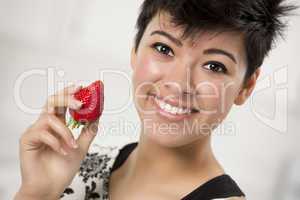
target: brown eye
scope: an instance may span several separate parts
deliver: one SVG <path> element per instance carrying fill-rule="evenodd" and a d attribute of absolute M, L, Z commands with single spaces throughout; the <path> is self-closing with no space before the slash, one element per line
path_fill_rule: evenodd
<path fill-rule="evenodd" d="M 225 65 L 222 64 L 222 63 L 214 61 L 215 62 L 209 62 L 204 65 L 204 68 L 208 70 L 210 70 L 217 73 L 222 73 L 226 74 L 227 73 L 227 69 L 226 69 Z"/>
<path fill-rule="evenodd" d="M 153 48 L 160 53 L 165 55 L 168 56 L 173 57 L 174 55 L 174 53 L 172 49 L 168 46 L 162 43 L 156 43 L 152 45 Z"/>

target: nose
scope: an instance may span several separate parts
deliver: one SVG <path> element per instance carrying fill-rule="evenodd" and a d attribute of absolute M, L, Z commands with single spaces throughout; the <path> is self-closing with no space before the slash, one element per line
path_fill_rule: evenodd
<path fill-rule="evenodd" d="M 179 66 L 170 70 L 165 80 L 163 85 L 166 90 L 170 93 L 179 97 L 186 97 L 194 95 L 194 90 L 192 82 L 192 73 L 191 68 L 184 66 L 180 65 L 182 66 Z"/>

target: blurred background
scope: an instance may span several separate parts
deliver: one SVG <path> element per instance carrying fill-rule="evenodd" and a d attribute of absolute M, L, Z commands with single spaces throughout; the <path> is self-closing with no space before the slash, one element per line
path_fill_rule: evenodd
<path fill-rule="evenodd" d="M 24 131 L 36 118 L 48 95 L 69 83 L 88 83 L 102 75 L 106 88 L 105 113 L 101 119 L 101 134 L 96 138 L 95 143 L 103 145 L 118 145 L 137 140 L 139 132 L 138 116 L 131 101 L 131 90 L 130 79 L 132 72 L 130 66 L 129 58 L 135 31 L 134 26 L 142 0 L 118 1 L 91 0 L 87 1 L 81 0 L 28 0 L 24 1 L 10 0 L 0 0 L 0 74 L 1 96 L 0 100 L 1 116 L 0 125 L 1 129 L 0 138 L 0 199 L 12 199 L 20 184 L 20 177 L 18 155 L 18 147 L 19 137 Z M 299 50 L 300 19 L 298 15 L 290 18 L 285 40 L 279 40 L 262 67 L 262 73 L 255 92 L 243 107 L 234 107 L 227 118 L 225 124 L 231 124 L 234 130 L 228 133 L 224 127 L 217 129 L 213 139 L 214 151 L 227 172 L 237 181 L 250 200 L 300 200 L 300 144 L 300 135 L 298 126 L 300 122 L 300 83 Z"/>

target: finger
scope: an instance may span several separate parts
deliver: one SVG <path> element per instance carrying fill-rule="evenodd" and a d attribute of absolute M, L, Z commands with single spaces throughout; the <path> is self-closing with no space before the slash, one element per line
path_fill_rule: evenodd
<path fill-rule="evenodd" d="M 55 114 L 56 108 L 61 108 L 65 109 L 62 111 L 65 111 L 66 107 L 68 107 L 72 109 L 77 110 L 81 108 L 82 104 L 83 103 L 78 100 L 76 100 L 73 96 L 69 95 L 53 95 L 48 98 L 47 103 L 45 107 L 44 111 L 51 114 Z M 65 114 L 61 112 L 59 113 L 56 114 Z"/>
<path fill-rule="evenodd" d="M 82 153 L 82 155 L 85 155 L 87 153 L 90 146 L 93 140 L 97 134 L 98 130 L 99 118 L 98 120 L 85 126 L 82 130 L 77 140 L 77 142 L 79 146 L 80 150 Z"/>
<path fill-rule="evenodd" d="M 58 139 L 49 132 L 47 131 L 43 131 L 39 132 L 39 141 L 44 144 L 45 144 L 51 148 L 53 150 L 60 154 L 64 155 L 64 156 L 68 154 L 66 150 L 63 148 Z"/>
<path fill-rule="evenodd" d="M 81 89 L 82 87 L 81 85 L 77 85 L 73 84 L 63 89 L 56 94 L 61 95 L 71 95 L 75 93 Z"/>
<path fill-rule="evenodd" d="M 82 102 L 76 99 L 72 96 L 71 95 L 63 96 L 58 95 L 57 100 L 58 101 L 62 103 L 62 106 L 55 106 L 53 110 L 52 108 L 50 113 L 49 111 L 50 114 L 54 114 L 61 118 L 62 120 L 63 122 L 65 118 L 65 115 L 67 108 L 68 107 L 74 110 L 79 110 L 81 108 L 82 104 Z"/>
<path fill-rule="evenodd" d="M 44 118 L 42 124 L 49 126 L 55 133 L 56 134 L 62 138 L 66 144 L 68 144 L 70 147 L 75 149 L 79 147 L 78 146 L 71 131 L 70 131 L 64 123 L 59 120 L 56 116 L 47 114 Z"/>

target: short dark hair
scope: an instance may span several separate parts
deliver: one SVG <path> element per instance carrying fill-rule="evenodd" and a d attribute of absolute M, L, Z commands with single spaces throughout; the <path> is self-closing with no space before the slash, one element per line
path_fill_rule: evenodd
<path fill-rule="evenodd" d="M 229 31 L 238 31 L 243 33 L 245 37 L 245 49 L 247 57 L 247 71 L 245 77 L 245 81 L 254 73 L 256 69 L 260 67 L 274 44 L 277 36 L 283 37 L 283 31 L 286 27 L 286 23 L 281 20 L 281 17 L 287 16 L 291 10 L 297 9 L 295 5 L 283 5 L 284 0 L 145 0 L 142 5 L 136 25 L 137 31 L 135 38 L 135 50 L 137 51 L 141 40 L 146 29 L 149 23 L 155 15 L 164 12 L 171 16 L 171 22 L 176 25 L 184 28 L 183 38 L 192 37 L 201 31 L 214 31 L 218 32 Z"/>

